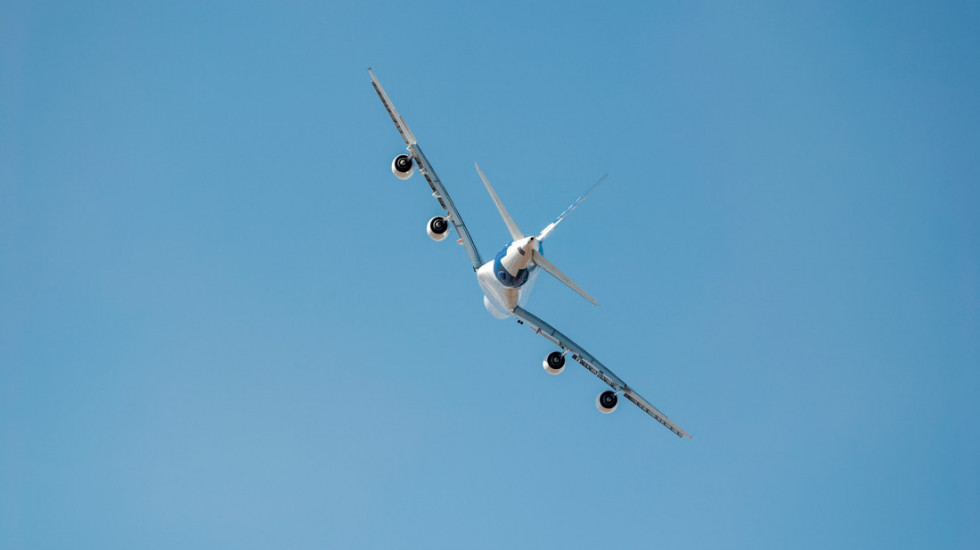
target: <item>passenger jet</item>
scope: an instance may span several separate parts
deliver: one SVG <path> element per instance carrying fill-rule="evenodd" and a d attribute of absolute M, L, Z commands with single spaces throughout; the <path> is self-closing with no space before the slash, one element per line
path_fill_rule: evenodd
<path fill-rule="evenodd" d="M 432 166 L 423 153 L 415 137 L 388 97 L 374 73 L 369 69 L 373 86 L 407 146 L 407 152 L 393 158 L 391 169 L 396 177 L 403 180 L 410 178 L 417 169 L 424 177 L 445 214 L 428 220 L 426 231 L 434 241 L 442 241 L 448 236 L 450 224 L 459 236 L 458 242 L 464 246 L 484 295 L 484 306 L 496 318 L 514 317 L 521 324 L 526 325 L 558 347 L 544 358 L 543 367 L 547 373 L 556 375 L 563 372 L 568 355 L 608 385 L 611 389 L 603 391 L 595 398 L 598 411 L 609 414 L 616 409 L 621 395 L 680 437 L 691 437 L 588 352 L 559 331 L 524 308 L 537 277 L 541 271 L 547 272 L 592 303 L 598 305 L 593 298 L 544 257 L 541 244 L 567 216 L 601 183 L 601 179 L 552 222 L 537 234 L 525 235 L 517 226 L 478 165 L 476 169 L 509 231 L 512 240 L 489 261 L 483 260 L 460 214 Z"/>

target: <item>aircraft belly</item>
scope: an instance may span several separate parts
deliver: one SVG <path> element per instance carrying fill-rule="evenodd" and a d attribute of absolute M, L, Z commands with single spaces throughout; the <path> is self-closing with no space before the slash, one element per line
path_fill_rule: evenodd
<path fill-rule="evenodd" d="M 519 290 L 519 297 L 518 304 L 521 308 L 525 305 L 535 285 L 537 277 L 540 273 L 540 269 L 534 269 L 530 274 L 528 280 Z"/>
<path fill-rule="evenodd" d="M 490 304 L 496 309 L 502 312 L 510 313 L 514 308 L 518 306 L 521 300 L 521 293 L 520 288 L 508 288 L 501 285 L 494 274 L 492 262 L 488 262 L 479 268 L 477 272 L 478 281 L 483 292 Z"/>

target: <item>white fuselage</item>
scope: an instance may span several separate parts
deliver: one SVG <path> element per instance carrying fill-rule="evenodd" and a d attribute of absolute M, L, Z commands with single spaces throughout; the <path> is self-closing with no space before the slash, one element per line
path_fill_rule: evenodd
<path fill-rule="evenodd" d="M 492 261 L 488 261 L 477 270 L 477 278 L 484 295 L 484 305 L 494 317 L 503 318 L 510 316 L 514 308 L 525 304 L 532 290 L 539 271 L 531 261 L 531 250 L 538 251 L 540 247 L 539 241 L 533 237 L 526 237 L 510 243 L 501 250 Z"/>

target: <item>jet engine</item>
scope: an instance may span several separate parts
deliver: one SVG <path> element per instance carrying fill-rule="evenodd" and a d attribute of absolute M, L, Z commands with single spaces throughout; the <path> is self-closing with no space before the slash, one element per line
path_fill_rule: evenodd
<path fill-rule="evenodd" d="M 558 351 L 556 351 L 549 354 L 543 361 L 543 368 L 548 374 L 555 375 L 559 374 L 563 371 L 565 364 L 565 359 L 562 353 Z"/>
<path fill-rule="evenodd" d="M 615 392 L 608 390 L 599 394 L 596 399 L 596 406 L 599 412 L 606 414 L 612 413 L 616 408 L 618 404 L 618 398 Z"/>
<path fill-rule="evenodd" d="M 413 172 L 413 159 L 408 155 L 402 154 L 395 157 L 392 162 L 391 169 L 393 174 L 398 178 L 402 180 L 406 180 L 412 176 Z"/>
<path fill-rule="evenodd" d="M 435 241 L 441 241 L 445 239 L 448 234 L 449 224 L 445 217 L 437 216 L 429 220 L 426 227 L 427 234 Z"/>

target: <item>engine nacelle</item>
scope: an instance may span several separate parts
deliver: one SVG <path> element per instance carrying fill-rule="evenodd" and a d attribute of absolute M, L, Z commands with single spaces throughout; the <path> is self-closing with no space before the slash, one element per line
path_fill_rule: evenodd
<path fill-rule="evenodd" d="M 604 414 L 612 413 L 616 408 L 618 404 L 618 398 L 615 392 L 608 390 L 599 394 L 596 399 L 596 406 L 599 411 Z"/>
<path fill-rule="evenodd" d="M 565 364 L 565 357 L 561 352 L 556 351 L 549 354 L 543 361 L 543 368 L 548 374 L 555 375 L 559 374 L 563 371 Z"/>
<path fill-rule="evenodd" d="M 391 169 L 393 174 L 398 178 L 402 180 L 406 180 L 411 177 L 414 172 L 413 168 L 414 164 L 412 158 L 408 155 L 402 154 L 395 157 L 392 162 Z"/>
<path fill-rule="evenodd" d="M 441 241 L 445 239 L 448 234 L 449 224 L 445 217 L 437 216 L 430 219 L 426 226 L 427 235 L 435 241 Z"/>

